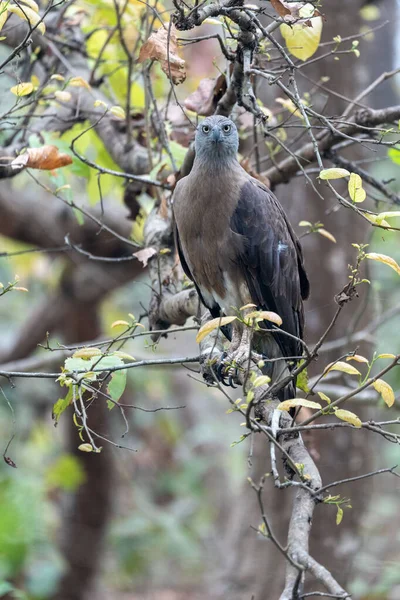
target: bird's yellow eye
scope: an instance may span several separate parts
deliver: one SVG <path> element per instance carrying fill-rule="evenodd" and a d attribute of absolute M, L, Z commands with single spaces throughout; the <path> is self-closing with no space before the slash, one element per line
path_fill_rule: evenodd
<path fill-rule="evenodd" d="M 203 133 L 207 133 L 205 134 L 209 133 L 210 129 L 211 128 L 207 125 L 203 125 L 202 129 Z"/>
<path fill-rule="evenodd" d="M 223 131 L 226 133 L 228 133 L 231 129 L 231 125 L 229 124 L 225 124 L 223 127 Z"/>

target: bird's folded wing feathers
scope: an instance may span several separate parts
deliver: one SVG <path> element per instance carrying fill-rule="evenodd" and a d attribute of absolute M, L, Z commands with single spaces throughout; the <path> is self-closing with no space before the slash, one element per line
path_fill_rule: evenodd
<path fill-rule="evenodd" d="M 245 238 L 242 251 L 237 255 L 237 260 L 243 271 L 253 301 L 258 307 L 275 312 L 282 318 L 282 329 L 292 335 L 302 338 L 304 322 L 302 299 L 307 298 L 309 291 L 309 285 L 303 262 L 301 247 L 292 229 L 282 208 L 271 191 L 255 180 L 247 179 L 242 187 L 239 201 L 231 219 L 231 229 Z M 296 356 L 302 353 L 299 342 L 288 336 L 274 334 L 284 356 Z"/>

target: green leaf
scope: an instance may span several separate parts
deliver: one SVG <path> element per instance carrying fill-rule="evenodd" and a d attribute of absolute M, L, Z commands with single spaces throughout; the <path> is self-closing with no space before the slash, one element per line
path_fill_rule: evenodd
<path fill-rule="evenodd" d="M 321 399 L 327 402 L 327 404 L 329 404 L 331 403 L 331 399 L 324 393 L 319 391 L 317 393 Z"/>
<path fill-rule="evenodd" d="M 376 216 L 376 220 L 377 224 L 381 224 L 385 219 L 395 217 L 399 217 L 400 215 L 400 211 L 387 211 L 385 212 L 380 213 Z"/>
<path fill-rule="evenodd" d="M 52 416 L 56 424 L 57 424 L 61 415 L 68 407 L 72 402 L 73 398 L 72 387 L 70 387 L 65 397 L 66 398 L 61 398 L 57 400 L 53 407 Z"/>
<path fill-rule="evenodd" d="M 270 377 L 266 376 L 257 376 L 253 383 L 253 387 L 256 388 L 266 384 L 270 383 L 271 379 Z"/>
<path fill-rule="evenodd" d="M 310 391 L 308 384 L 309 379 L 307 369 L 304 369 L 297 377 L 296 383 L 296 387 L 306 393 Z M 300 367 L 301 365 L 303 363 L 300 363 Z"/>
<path fill-rule="evenodd" d="M 177 142 L 173 141 L 169 141 L 169 148 L 173 157 L 175 162 L 178 169 L 182 166 L 184 160 L 188 149 Z"/>
<path fill-rule="evenodd" d="M 344 512 L 342 508 L 339 506 L 337 506 L 336 524 L 339 526 L 342 521 Z"/>
<path fill-rule="evenodd" d="M 67 370 L 72 372 L 77 371 L 84 371 L 91 372 L 93 368 L 97 369 L 107 370 L 124 364 L 121 358 L 113 354 L 100 357 L 97 354 L 91 358 L 87 359 L 72 357 L 66 359 L 65 363 L 65 367 Z"/>
<path fill-rule="evenodd" d="M 127 374 L 127 370 L 119 370 L 112 373 L 110 380 L 107 387 L 108 394 L 110 395 L 114 402 L 118 402 L 126 388 Z M 110 411 L 113 407 L 114 409 L 115 404 L 108 399 L 107 404 Z"/>
<path fill-rule="evenodd" d="M 393 163 L 400 165 L 400 149 L 398 148 L 392 148 L 388 150 L 388 156 Z"/>
<path fill-rule="evenodd" d="M 343 178 L 349 176 L 350 176 L 350 172 L 346 169 L 340 168 L 328 168 L 330 169 L 325 169 L 321 171 L 320 170 L 319 178 L 323 180 L 331 180 Z"/>
<path fill-rule="evenodd" d="M 0 597 L 2 597 L 9 593 L 13 592 L 15 589 L 15 587 L 8 582 L 6 581 L 0 581 Z"/>
<path fill-rule="evenodd" d="M 383 228 L 389 228 L 391 227 L 390 223 L 385 220 L 380 218 L 379 215 L 376 215 L 368 213 L 363 213 L 363 216 L 367 219 L 372 223 L 378 225 Z"/>
<path fill-rule="evenodd" d="M 58 488 L 70 492 L 74 492 L 85 481 L 85 472 L 78 459 L 73 454 L 63 454 L 47 469 L 46 478 L 46 483 L 49 488 Z"/>
<path fill-rule="evenodd" d="M 380 11 L 379 7 L 374 4 L 365 4 L 359 11 L 362 18 L 367 21 L 374 21 L 379 19 L 381 14 Z"/>

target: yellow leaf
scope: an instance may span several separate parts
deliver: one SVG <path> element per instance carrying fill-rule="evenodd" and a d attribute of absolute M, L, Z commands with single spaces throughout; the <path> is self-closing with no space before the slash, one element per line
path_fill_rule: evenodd
<path fill-rule="evenodd" d="M 19 291 L 28 292 L 29 290 L 27 288 L 23 287 L 14 287 L 11 289 Z"/>
<path fill-rule="evenodd" d="M 368 259 L 383 263 L 390 267 L 394 270 L 396 271 L 396 273 L 400 275 L 400 267 L 396 261 L 391 257 L 383 254 L 373 253 L 368 253 L 364 256 Z"/>
<path fill-rule="evenodd" d="M 126 119 L 126 114 L 123 108 L 119 106 L 115 106 L 111 107 L 109 112 L 121 119 Z"/>
<path fill-rule="evenodd" d="M 39 78 L 35 75 L 32 75 L 31 77 L 31 81 L 33 85 L 35 90 L 39 87 L 40 83 L 40 82 Z"/>
<path fill-rule="evenodd" d="M 90 86 L 86 80 L 79 76 L 75 77 L 74 77 L 69 80 L 68 85 L 69 85 L 73 87 L 83 87 L 89 90 L 91 89 Z"/>
<path fill-rule="evenodd" d="M 274 312 L 270 311 L 254 311 L 246 315 L 246 321 L 253 319 L 256 319 L 257 321 L 266 320 L 272 322 L 277 325 L 279 326 L 282 324 L 282 320 L 280 316 Z"/>
<path fill-rule="evenodd" d="M 57 193 L 63 190 L 66 190 L 71 189 L 71 185 L 70 184 L 66 184 L 61 186 L 57 188 L 56 188 L 55 192 Z"/>
<path fill-rule="evenodd" d="M 292 408 L 301 406 L 302 407 L 317 409 L 321 409 L 323 407 L 319 403 L 305 399 L 299 398 L 292 399 L 286 400 L 280 403 L 277 407 L 277 410 L 288 411 Z"/>
<path fill-rule="evenodd" d="M 282 35 L 285 40 L 288 51 L 294 56 L 304 61 L 308 59 L 317 51 L 321 37 L 322 27 L 322 17 L 316 17 L 309 20 L 310 27 L 305 23 L 297 23 L 290 26 L 285 24 L 280 25 L 280 30 Z"/>
<path fill-rule="evenodd" d="M 205 19 L 202 23 L 207 24 L 221 26 L 222 24 L 220 20 L 216 18 L 209 17 Z"/>
<path fill-rule="evenodd" d="M 348 183 L 348 189 L 351 200 L 356 203 L 360 203 L 364 201 L 366 197 L 366 193 L 362 186 L 362 181 L 361 177 L 357 174 L 352 172 Z"/>
<path fill-rule="evenodd" d="M 106 110 L 108 107 L 108 106 L 104 101 L 100 100 L 96 100 L 94 103 L 94 107 L 98 107 L 101 106 L 105 108 Z"/>
<path fill-rule="evenodd" d="M 329 232 L 323 228 L 319 228 L 318 231 L 319 234 L 325 237 L 334 243 L 336 243 L 336 238 Z"/>
<path fill-rule="evenodd" d="M 360 428 L 362 424 L 362 423 L 358 416 L 356 415 L 350 411 L 343 409 L 336 409 L 335 412 L 335 416 L 340 419 L 353 425 L 358 428 Z"/>
<path fill-rule="evenodd" d="M 52 80 L 64 81 L 65 79 L 65 77 L 59 74 L 54 74 L 49 78 Z"/>
<path fill-rule="evenodd" d="M 123 320 L 116 320 L 111 324 L 111 328 L 119 327 L 120 326 L 129 327 L 130 325 L 127 321 Z"/>
<path fill-rule="evenodd" d="M 87 443 L 84 443 L 80 445 L 79 444 L 78 448 L 80 451 L 85 452 L 93 452 L 93 448 L 91 444 Z"/>
<path fill-rule="evenodd" d="M 12 87 L 10 90 L 12 93 L 19 97 L 24 96 L 31 94 L 33 90 L 33 86 L 32 82 L 22 82 L 17 85 Z"/>
<path fill-rule="evenodd" d="M 376 381 L 372 383 L 372 384 L 375 389 L 382 397 L 384 401 L 389 408 L 394 404 L 395 399 L 394 392 L 392 388 L 388 383 L 381 379 L 377 379 Z"/>
<path fill-rule="evenodd" d="M 0 15 L 0 32 L 7 19 L 8 15 L 8 14 L 7 10 L 3 10 Z"/>
<path fill-rule="evenodd" d="M 336 525 L 340 525 L 340 524 L 342 521 L 344 512 L 342 508 L 339 506 L 337 506 L 336 523 Z"/>
<path fill-rule="evenodd" d="M 380 213 L 376 216 L 376 220 L 377 224 L 379 224 L 384 220 L 388 218 L 395 217 L 399 217 L 400 215 L 400 211 L 388 211 Z"/>
<path fill-rule="evenodd" d="M 136 359 L 132 356 L 122 351 L 115 351 L 114 350 L 113 355 L 120 357 L 119 358 L 128 360 L 134 362 Z"/>
<path fill-rule="evenodd" d="M 350 356 L 346 358 L 346 361 L 352 361 L 352 360 L 357 362 L 369 364 L 369 363 L 368 359 L 363 356 L 355 354 L 354 356 Z"/>
<path fill-rule="evenodd" d="M 271 378 L 267 376 L 257 376 L 253 383 L 253 387 L 255 388 L 268 384 L 271 380 Z"/>
<path fill-rule="evenodd" d="M 73 355 L 74 358 L 81 358 L 85 360 L 88 360 L 96 356 L 101 356 L 102 352 L 97 348 L 82 348 L 75 352 Z"/>
<path fill-rule="evenodd" d="M 33 0 L 20 0 L 20 3 L 22 3 L 28 6 L 34 11 L 38 13 L 39 11 L 39 7 L 37 3 Z"/>
<path fill-rule="evenodd" d="M 295 116 L 300 117 L 298 118 L 303 118 L 303 117 L 301 112 L 291 99 L 278 97 L 275 101 L 279 104 L 281 104 L 284 108 L 290 112 Z"/>
<path fill-rule="evenodd" d="M 325 394 L 322 392 L 317 392 L 317 393 L 321 399 L 327 402 L 327 404 L 329 404 L 331 403 L 331 399 Z"/>
<path fill-rule="evenodd" d="M 235 316 L 226 316 L 228 317 L 216 318 L 211 320 L 204 324 L 199 330 L 196 337 L 196 342 L 199 343 L 210 333 L 214 330 L 221 326 L 227 325 L 238 318 Z"/>
<path fill-rule="evenodd" d="M 247 304 L 241 307 L 240 308 L 241 312 L 243 310 L 245 310 L 249 308 L 256 308 L 256 305 L 251 303 L 250 303 L 248 304 Z"/>
<path fill-rule="evenodd" d="M 61 102 L 68 102 L 71 100 L 72 96 L 70 92 L 64 91 L 55 91 L 54 95 L 57 100 Z"/>
<path fill-rule="evenodd" d="M 376 215 L 368 213 L 363 213 L 363 216 L 367 219 L 372 223 L 378 225 L 383 228 L 389 228 L 392 226 L 384 219 L 380 219 L 379 215 Z"/>
<path fill-rule="evenodd" d="M 340 168 L 328 168 L 330 169 L 325 169 L 320 172 L 319 177 L 320 179 L 325 180 L 338 179 L 350 176 L 350 172 L 346 169 Z"/>
<path fill-rule="evenodd" d="M 387 358 L 394 359 L 397 357 L 393 354 L 389 353 L 382 353 L 384 354 L 379 354 L 377 358 Z"/>
<path fill-rule="evenodd" d="M 339 362 L 333 363 L 327 367 L 326 367 L 324 375 L 325 375 L 329 372 L 334 370 L 343 372 L 352 375 L 360 375 L 360 372 L 354 367 L 353 366 L 341 361 L 337 361 Z"/>
<path fill-rule="evenodd" d="M 36 12 L 30 8 L 24 5 L 23 11 L 20 7 L 8 4 L 7 10 L 15 14 L 21 18 L 29 23 L 31 27 L 37 26 L 37 29 L 43 34 L 45 33 L 46 29 L 44 22 L 41 22 L 41 16 Z"/>
<path fill-rule="evenodd" d="M 367 21 L 374 21 L 379 19 L 380 17 L 380 9 L 374 4 L 366 4 L 359 11 L 362 18 Z"/>
<path fill-rule="evenodd" d="M 312 223 L 302 220 L 304 221 L 300 221 L 298 225 L 302 227 L 312 227 Z"/>

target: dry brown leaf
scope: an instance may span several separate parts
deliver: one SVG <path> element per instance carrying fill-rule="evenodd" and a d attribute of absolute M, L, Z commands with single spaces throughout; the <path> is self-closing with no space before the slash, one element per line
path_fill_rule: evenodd
<path fill-rule="evenodd" d="M 270 180 L 265 176 L 261 174 L 254 170 L 250 163 L 250 159 L 249 158 L 245 158 L 240 161 L 240 164 L 244 170 L 252 176 L 252 177 L 256 179 L 262 183 L 268 188 L 270 188 Z"/>
<path fill-rule="evenodd" d="M 146 267 L 150 258 L 157 254 L 157 250 L 153 247 L 147 247 L 133 254 L 143 265 L 143 267 Z"/>
<path fill-rule="evenodd" d="M 72 157 L 65 153 L 61 153 L 57 147 L 52 145 L 46 145 L 39 148 L 30 148 L 23 154 L 14 159 L 11 164 L 11 168 L 19 169 L 24 167 L 29 168 L 45 170 L 52 170 L 72 164 Z"/>
<path fill-rule="evenodd" d="M 287 15 L 291 15 L 291 10 L 287 7 L 284 4 L 281 0 L 270 0 L 271 5 L 280 16 L 284 17 Z"/>
<path fill-rule="evenodd" d="M 220 74 L 216 79 L 210 78 L 205 78 L 201 80 L 197 89 L 184 100 L 184 107 L 197 113 L 198 115 L 207 116 L 213 115 L 218 102 L 226 91 L 226 79 L 224 74 Z"/>
<path fill-rule="evenodd" d="M 140 63 L 147 59 L 154 59 L 160 62 L 162 69 L 167 76 L 171 76 L 172 81 L 176 85 L 183 82 L 186 78 L 185 61 L 179 57 L 178 53 L 176 29 L 172 25 L 170 29 L 169 49 L 168 46 L 168 35 L 169 31 L 167 28 L 161 27 L 157 32 L 153 32 L 148 39 L 143 45 L 140 50 L 138 61 Z M 169 50 L 169 61 L 168 58 L 168 48 Z"/>

